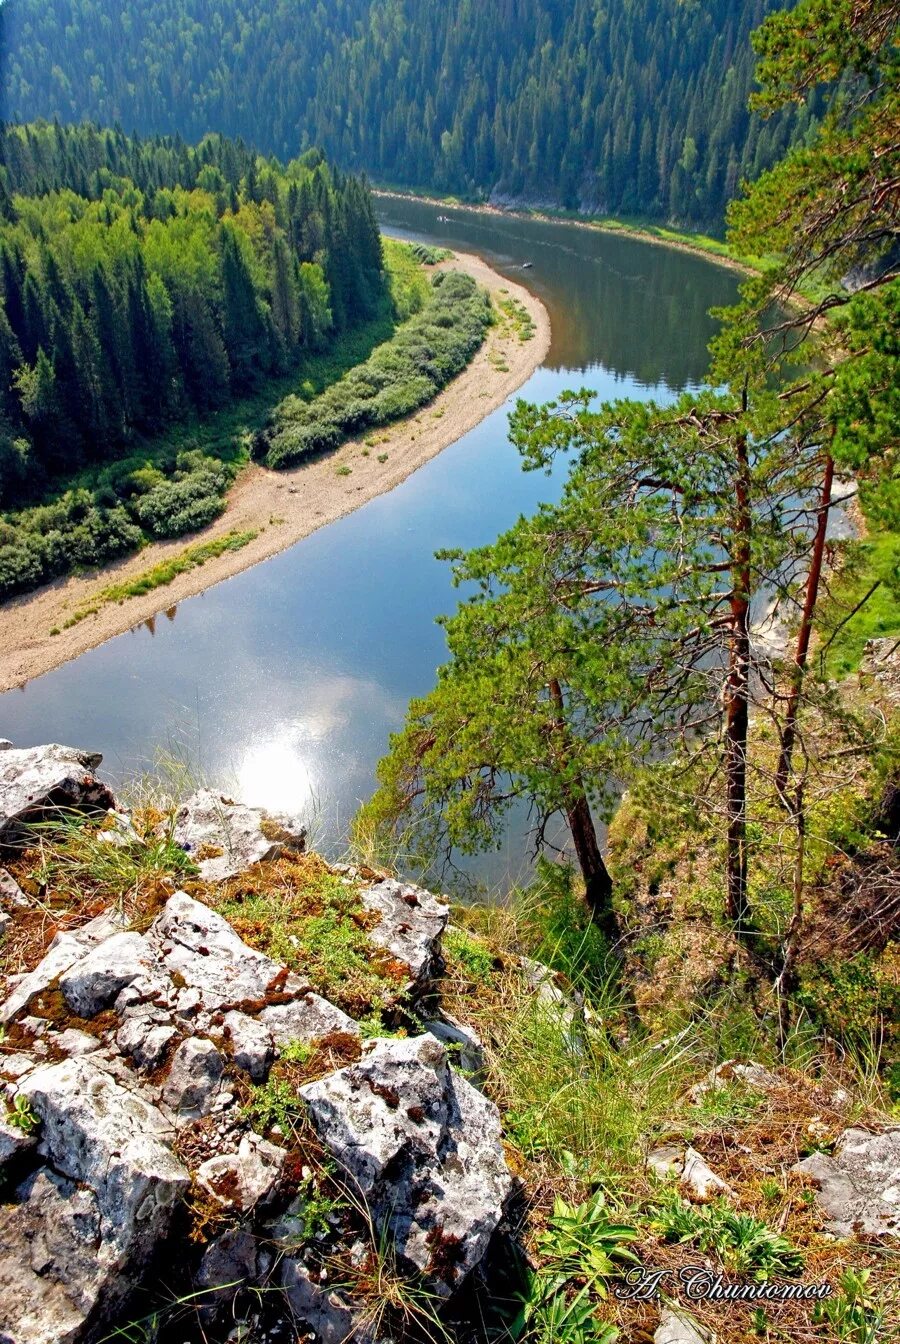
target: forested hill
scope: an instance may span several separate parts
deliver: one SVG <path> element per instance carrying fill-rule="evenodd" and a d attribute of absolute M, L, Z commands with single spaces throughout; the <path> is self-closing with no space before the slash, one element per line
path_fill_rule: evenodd
<path fill-rule="evenodd" d="M 0 506 L 34 499 L 55 477 L 67 477 L 89 462 L 120 457 L 130 443 L 193 411 L 214 409 L 266 376 L 293 370 L 304 351 L 324 347 L 343 330 L 358 327 L 387 303 L 380 239 L 368 192 L 358 179 L 335 174 L 316 150 L 280 169 L 221 136 L 207 137 L 195 150 L 169 139 L 142 140 L 88 126 L 68 128 L 40 124 L 0 128 Z M 163 498 L 150 494 L 165 516 L 150 530 L 170 535 L 207 521 L 222 506 L 210 482 L 161 482 Z M 97 528 L 113 532 L 119 514 Z"/>
<path fill-rule="evenodd" d="M 450 0 L 279 0 L 9 0 L 0 10 L 7 50 L 6 115 L 14 117 L 92 118 L 145 132 L 177 132 L 193 140 L 212 130 L 243 137 L 285 159 L 314 143 L 346 169 L 363 170 L 380 182 L 472 195 L 506 197 L 715 226 L 740 179 L 770 165 L 792 138 L 805 136 L 814 113 L 804 104 L 765 122 L 747 112 L 754 60 L 748 35 L 778 0 Z"/>

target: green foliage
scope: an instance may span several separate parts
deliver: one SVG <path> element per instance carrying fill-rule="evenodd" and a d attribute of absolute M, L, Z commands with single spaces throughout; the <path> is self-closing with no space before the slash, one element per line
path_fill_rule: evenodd
<path fill-rule="evenodd" d="M 244 1109 L 244 1114 L 263 1134 L 276 1124 L 285 1135 L 293 1132 L 303 1111 L 303 1103 L 287 1079 L 272 1076 L 266 1083 L 254 1087 L 252 1097 Z"/>
<path fill-rule="evenodd" d="M 885 1313 L 877 1305 L 868 1284 L 872 1273 L 869 1269 L 856 1270 L 848 1267 L 840 1276 L 837 1294 L 815 1306 L 812 1320 L 817 1324 L 829 1326 L 837 1344 L 875 1344 L 883 1338 L 882 1329 L 885 1323 Z"/>
<path fill-rule="evenodd" d="M 888 1069 L 900 1063 L 900 957 L 890 946 L 880 957 L 867 953 L 818 960 L 802 967 L 797 994 L 798 1003 L 806 1010 L 819 1029 L 854 1052 L 876 1051 Z"/>
<path fill-rule="evenodd" d="M 773 1274 L 797 1274 L 803 1267 L 803 1256 L 786 1237 L 752 1215 L 736 1212 L 722 1202 L 698 1206 L 686 1204 L 673 1190 L 653 1213 L 651 1229 L 668 1241 L 694 1245 L 704 1253 L 712 1252 L 717 1255 L 726 1269 L 734 1274 L 764 1279 Z"/>
<path fill-rule="evenodd" d="M 458 272 L 435 273 L 426 304 L 399 328 L 391 340 L 376 349 L 366 362 L 356 367 L 320 395 L 307 402 L 293 395 L 275 409 L 268 427 L 255 437 L 254 453 L 270 467 L 288 467 L 313 455 L 337 448 L 345 439 L 374 427 L 386 425 L 428 403 L 444 385 L 465 367 L 482 343 L 490 318 L 489 299 L 470 277 Z M 338 468 L 339 474 L 347 474 L 350 468 Z"/>
<path fill-rule="evenodd" d="M 17 1094 L 10 1109 L 4 1117 L 6 1123 L 21 1130 L 27 1134 L 31 1134 L 39 1128 L 40 1120 L 36 1113 L 32 1110 L 26 1096 L 22 1094 Z"/>
<path fill-rule="evenodd" d="M 442 944 L 444 954 L 449 963 L 459 963 L 465 974 L 474 981 L 489 982 L 495 967 L 495 955 L 486 944 L 461 929 L 454 926 L 446 931 Z"/>
<path fill-rule="evenodd" d="M 613 213 L 717 225 L 740 180 L 759 176 L 792 140 L 803 141 L 816 123 L 817 107 L 789 107 L 767 122 L 745 107 L 754 76 L 750 29 L 778 4 L 720 0 L 688 5 L 680 0 L 640 0 L 598 11 L 595 0 L 568 0 L 562 7 L 547 0 L 486 0 L 475 10 L 461 0 L 429 6 L 413 0 L 337 0 L 325 7 L 306 0 L 275 7 L 263 0 L 159 0 L 150 7 L 105 0 L 11 0 L 4 8 L 8 110 L 12 116 L 87 117 L 198 139 L 212 127 L 287 159 L 301 143 L 320 145 L 336 162 L 364 169 L 379 181 L 483 198 L 491 194 Z M 215 190 L 212 172 L 202 182 Z"/>

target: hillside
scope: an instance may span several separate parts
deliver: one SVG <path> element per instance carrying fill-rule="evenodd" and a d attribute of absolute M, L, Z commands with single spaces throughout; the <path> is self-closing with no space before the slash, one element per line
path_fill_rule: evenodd
<path fill-rule="evenodd" d="M 786 109 L 767 123 L 747 111 L 754 61 L 749 34 L 776 5 L 770 0 L 714 0 L 702 5 L 672 0 L 642 0 L 609 8 L 594 0 L 483 0 L 431 5 L 418 0 L 340 0 L 327 6 L 307 0 L 275 6 L 257 0 L 239 6 L 232 0 L 130 0 L 9 0 L 0 12 L 6 47 L 6 116 L 93 119 L 146 133 L 178 133 L 193 141 L 211 130 L 243 138 L 287 160 L 309 145 L 318 145 L 345 170 L 364 171 L 382 183 L 474 196 L 523 199 L 562 206 L 716 226 L 742 178 L 754 178 L 815 124 L 816 103 Z"/>

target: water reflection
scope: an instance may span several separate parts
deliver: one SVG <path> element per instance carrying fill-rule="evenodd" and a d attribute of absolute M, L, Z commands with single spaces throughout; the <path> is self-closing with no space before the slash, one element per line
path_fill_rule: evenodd
<path fill-rule="evenodd" d="M 411 697 L 428 692 L 446 648 L 435 618 L 457 602 L 446 565 L 434 560 L 436 549 L 481 545 L 557 492 L 565 463 L 551 476 L 523 472 L 505 431 L 513 399 L 399 487 L 263 564 L 178 605 L 153 622 L 151 639 L 139 625 L 131 638 L 117 638 L 29 684 L 25 693 L 0 695 L 0 734 L 24 745 L 53 739 L 102 750 L 112 780 L 155 766 L 159 752 L 177 758 L 180 773 L 276 809 L 306 812 L 318 845 L 339 853 L 357 803 L 371 794 L 377 764 Z M 702 259 L 568 227 L 472 216 L 440 226 L 439 240 L 478 250 L 509 269 L 529 256 L 535 269 L 514 274 L 545 295 L 555 327 L 551 355 L 520 393 L 532 400 L 544 401 L 583 381 L 604 397 L 631 395 L 665 399 L 703 375 L 711 326 L 704 309 L 734 299 L 736 278 Z M 502 851 L 478 865 L 488 884 L 521 871 L 527 860 L 521 817 L 506 835 Z M 408 232 L 422 233 L 433 208 L 389 202 L 388 219 Z"/>

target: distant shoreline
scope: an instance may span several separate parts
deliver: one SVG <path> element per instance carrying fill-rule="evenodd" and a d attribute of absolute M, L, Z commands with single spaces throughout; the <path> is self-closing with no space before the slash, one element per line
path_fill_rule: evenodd
<path fill-rule="evenodd" d="M 550 223 L 563 224 L 616 236 L 630 238 L 657 246 L 683 251 L 704 258 L 725 268 L 745 275 L 756 274 L 756 268 L 749 263 L 692 240 L 689 236 L 654 232 L 652 228 L 623 222 L 586 217 L 578 218 L 561 212 L 557 214 L 548 211 L 524 207 L 504 207 L 483 203 L 467 203 L 451 198 L 444 198 L 372 186 L 370 191 L 374 197 L 401 200 L 448 209 L 456 209 L 496 216 Z"/>
<path fill-rule="evenodd" d="M 503 404 L 540 366 L 550 346 L 550 320 L 543 303 L 528 290 L 498 273 L 475 255 L 458 253 L 444 266 L 469 273 L 496 298 L 500 290 L 526 307 L 534 325 L 533 338 L 522 343 L 509 322 L 490 328 L 483 345 L 467 368 L 419 412 L 380 431 L 371 449 L 357 438 L 329 454 L 287 471 L 269 471 L 254 463 L 244 468 L 229 493 L 224 514 L 200 533 L 152 545 L 91 575 L 70 576 L 0 605 L 0 691 L 10 690 L 49 671 L 208 588 L 275 555 L 397 485 Z M 156 566 L 175 559 L 200 542 L 212 542 L 233 532 L 257 533 L 247 544 L 212 557 L 150 592 L 118 602 L 103 602 L 95 613 L 65 628 L 75 612 L 92 603 L 109 585 L 132 582 Z"/>

